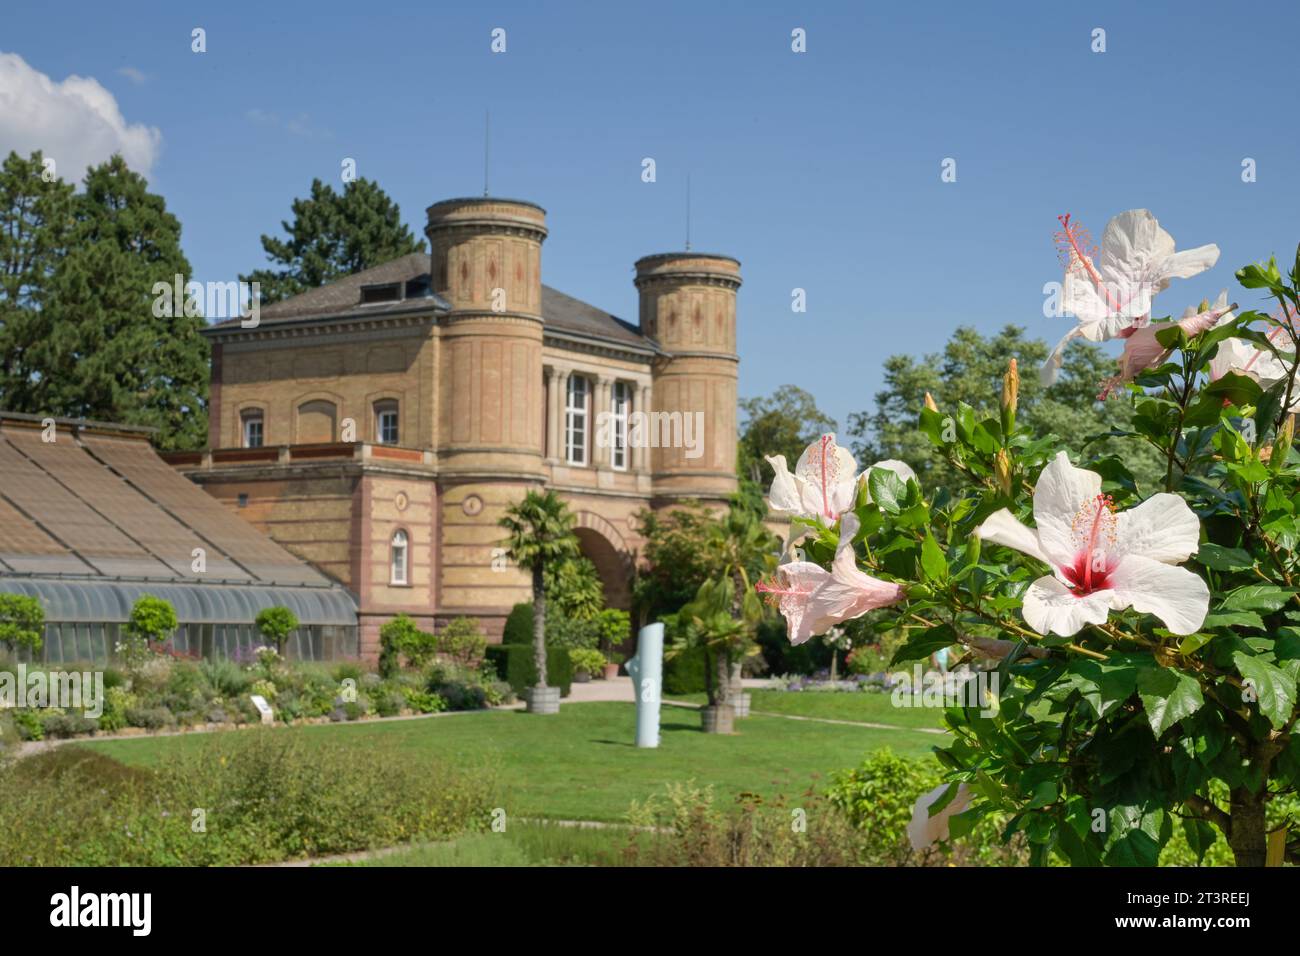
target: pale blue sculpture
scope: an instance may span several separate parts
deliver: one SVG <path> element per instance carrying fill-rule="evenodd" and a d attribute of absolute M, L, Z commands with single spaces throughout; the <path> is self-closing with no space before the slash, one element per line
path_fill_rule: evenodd
<path fill-rule="evenodd" d="M 625 666 L 632 679 L 636 698 L 637 718 L 636 747 L 657 748 L 659 744 L 659 724 L 662 681 L 662 666 L 664 627 L 663 623 L 653 623 L 642 628 L 639 633 L 637 654 L 627 661 Z"/>

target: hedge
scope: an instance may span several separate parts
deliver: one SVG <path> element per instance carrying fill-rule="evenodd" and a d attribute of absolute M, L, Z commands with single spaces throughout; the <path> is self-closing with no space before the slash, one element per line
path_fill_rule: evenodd
<path fill-rule="evenodd" d="M 699 647 L 685 650 L 671 658 L 665 658 L 663 666 L 663 693 L 678 695 L 701 693 L 706 690 L 705 666 L 705 656 L 703 648 Z"/>
<path fill-rule="evenodd" d="M 522 697 L 527 689 L 535 685 L 537 678 L 532 643 L 491 645 L 487 648 L 486 656 L 495 666 L 502 680 L 508 682 L 516 694 Z M 572 678 L 572 667 L 567 648 L 547 647 L 547 681 L 549 685 L 559 687 L 564 698 L 569 695 Z"/>
<path fill-rule="evenodd" d="M 531 646 L 533 638 L 533 606 L 531 602 L 522 602 L 514 605 L 504 625 L 502 644 L 507 645 L 515 645 L 526 644 Z"/>

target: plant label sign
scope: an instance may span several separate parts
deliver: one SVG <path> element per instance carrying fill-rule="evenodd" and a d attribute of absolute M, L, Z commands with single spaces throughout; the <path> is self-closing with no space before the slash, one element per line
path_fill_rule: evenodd
<path fill-rule="evenodd" d="M 268 725 L 273 723 L 273 709 L 262 695 L 250 695 L 253 703 L 258 710 L 261 716 L 261 722 Z"/>

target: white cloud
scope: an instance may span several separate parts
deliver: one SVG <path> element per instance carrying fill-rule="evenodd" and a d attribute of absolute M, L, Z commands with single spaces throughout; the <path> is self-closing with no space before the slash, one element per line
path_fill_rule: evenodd
<path fill-rule="evenodd" d="M 58 175 L 66 181 L 79 183 L 87 167 L 99 163 L 120 152 L 132 170 L 147 175 L 158 157 L 162 136 L 158 128 L 126 122 L 113 95 L 92 78 L 71 75 L 59 83 L 35 69 L 16 54 L 0 53 L 0 158 L 14 150 L 24 157 L 37 149 L 56 162 Z"/>
<path fill-rule="evenodd" d="M 282 129 L 295 136 L 312 139 L 333 139 L 332 131 L 314 125 L 309 114 L 301 113 L 294 117 L 285 119 L 277 113 L 257 108 L 246 110 L 246 119 L 255 125 L 269 128 Z"/>
<path fill-rule="evenodd" d="M 125 77 L 138 86 L 143 85 L 148 79 L 148 75 L 142 71 L 132 66 L 127 65 L 118 69 L 116 73 Z"/>

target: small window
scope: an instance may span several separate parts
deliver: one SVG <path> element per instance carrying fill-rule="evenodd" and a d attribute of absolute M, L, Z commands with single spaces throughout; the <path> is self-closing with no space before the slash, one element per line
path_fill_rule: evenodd
<path fill-rule="evenodd" d="M 414 278 L 407 281 L 405 288 L 405 298 L 409 299 L 432 296 L 431 281 L 430 276 L 426 274 Z"/>
<path fill-rule="evenodd" d="M 399 443 L 400 432 L 399 427 L 398 404 L 392 401 L 381 402 L 375 405 L 375 429 L 376 439 L 380 444 L 395 445 Z"/>
<path fill-rule="evenodd" d="M 391 540 L 391 561 L 390 584 L 397 585 L 406 585 L 408 581 L 408 538 L 406 532 L 400 530 L 395 532 Z"/>
<path fill-rule="evenodd" d="M 587 379 L 576 375 L 571 375 L 568 381 L 566 401 L 566 460 L 569 464 L 584 465 L 587 459 L 587 405 L 589 386 Z"/>
<path fill-rule="evenodd" d="M 631 410 L 631 386 L 628 382 L 618 381 L 613 384 L 612 395 L 612 428 L 611 465 L 615 470 L 626 470 L 628 466 L 627 444 L 629 415 Z"/>
<path fill-rule="evenodd" d="M 238 508 L 245 508 L 248 503 L 249 497 L 247 493 L 238 493 Z"/>
<path fill-rule="evenodd" d="M 255 448 L 262 447 L 264 443 L 264 420 L 261 410 L 244 414 L 242 418 L 242 442 L 244 448 Z"/>
<path fill-rule="evenodd" d="M 383 303 L 399 301 L 402 297 L 402 283 L 386 283 L 361 287 L 361 304 L 368 304 Z"/>

